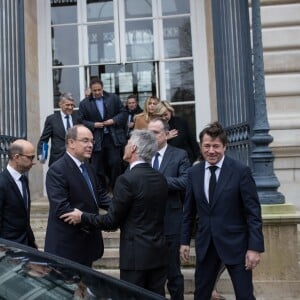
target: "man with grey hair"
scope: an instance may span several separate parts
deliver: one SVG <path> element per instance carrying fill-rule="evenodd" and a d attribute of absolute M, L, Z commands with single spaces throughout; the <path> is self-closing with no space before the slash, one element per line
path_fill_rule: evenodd
<path fill-rule="evenodd" d="M 37 152 L 38 158 L 41 163 L 45 163 L 46 159 L 42 155 L 43 149 L 43 145 L 48 144 L 50 138 L 51 140 L 51 148 L 49 162 L 49 166 L 55 161 L 61 157 L 62 157 L 65 152 L 65 141 L 66 131 L 71 127 L 78 123 L 78 117 L 72 112 L 75 106 L 74 102 L 74 98 L 70 92 L 65 92 L 60 97 L 59 104 L 60 110 L 50 115 L 46 118 L 43 131 L 38 143 L 37 148 Z"/>
<path fill-rule="evenodd" d="M 166 202 L 168 194 L 168 188 L 166 180 L 162 174 L 152 168 L 150 164 L 153 156 L 157 150 L 157 144 L 154 134 L 146 130 L 134 130 L 125 148 L 123 159 L 129 163 L 129 171 L 118 177 L 114 190 L 114 196 L 107 214 L 103 215 L 99 215 L 82 212 L 76 209 L 72 212 L 62 215 L 64 221 L 75 225 L 81 222 L 84 225 L 93 226 L 105 230 L 112 230 L 120 227 L 121 234 L 120 239 L 120 278 L 124 280 L 135 284 L 164 296 L 165 292 L 164 286 L 166 281 L 168 260 L 167 248 L 164 233 L 164 218 Z"/>

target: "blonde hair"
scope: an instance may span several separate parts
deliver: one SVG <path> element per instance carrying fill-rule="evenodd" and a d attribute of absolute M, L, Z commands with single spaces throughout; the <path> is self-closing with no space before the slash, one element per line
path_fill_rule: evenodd
<path fill-rule="evenodd" d="M 159 102 L 156 106 L 154 111 L 152 115 L 151 114 L 151 119 L 155 118 L 159 118 L 163 117 L 163 115 L 167 113 L 168 110 L 166 106 L 161 102 Z"/>
<path fill-rule="evenodd" d="M 170 113 L 171 111 L 171 115 L 173 116 L 175 115 L 175 111 L 174 109 L 169 102 L 164 100 L 164 101 L 162 100 L 161 102 L 166 108 Z"/>
<path fill-rule="evenodd" d="M 143 112 L 135 116 L 138 117 L 143 115 L 144 117 L 145 115 L 145 120 L 148 122 L 152 116 L 151 115 L 148 110 L 148 105 L 151 100 L 155 100 L 158 103 L 160 103 L 160 99 L 154 96 L 149 96 L 144 103 L 144 108 Z"/>

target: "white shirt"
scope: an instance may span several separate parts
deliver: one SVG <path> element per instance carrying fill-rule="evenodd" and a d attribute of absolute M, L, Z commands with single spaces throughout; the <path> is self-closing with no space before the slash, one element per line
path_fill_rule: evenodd
<path fill-rule="evenodd" d="M 211 172 L 209 168 L 211 166 L 213 166 L 207 162 L 205 162 L 205 168 L 204 185 L 204 189 L 206 197 L 208 200 L 209 203 L 209 191 L 208 193 L 209 187 L 209 183 L 211 175 Z M 216 164 L 214 165 L 218 167 L 215 172 L 216 176 L 217 183 L 221 170 L 222 166 L 225 156 L 225 154 L 220 161 Z"/>
<path fill-rule="evenodd" d="M 163 157 L 167 148 L 168 145 L 166 144 L 164 147 L 157 151 L 156 154 L 157 152 L 161 155 L 158 156 L 159 168 L 163 159 Z M 152 159 L 152 164 L 151 164 L 153 168 L 154 158 L 155 160 L 155 154 Z"/>
<path fill-rule="evenodd" d="M 66 153 L 68 154 L 78 167 L 82 174 L 82 171 L 81 167 L 80 167 L 83 162 L 79 161 L 78 159 L 73 156 L 67 151 Z"/>
<path fill-rule="evenodd" d="M 135 166 L 138 164 L 145 163 L 145 161 L 143 160 L 138 160 L 136 161 L 131 164 L 130 165 L 130 170 Z"/>
<path fill-rule="evenodd" d="M 68 115 L 64 114 L 61 110 L 60 112 L 62 119 L 65 129 L 66 131 L 67 129 L 67 118 L 64 118 Z M 73 127 L 73 124 L 72 117 L 73 116 L 69 115 L 69 119 L 70 127 Z"/>
<path fill-rule="evenodd" d="M 23 175 L 17 171 L 8 164 L 7 167 L 7 169 L 10 174 L 13 178 L 18 187 L 20 192 L 23 197 L 24 195 L 23 196 L 22 182 L 20 181 L 20 177 Z"/>

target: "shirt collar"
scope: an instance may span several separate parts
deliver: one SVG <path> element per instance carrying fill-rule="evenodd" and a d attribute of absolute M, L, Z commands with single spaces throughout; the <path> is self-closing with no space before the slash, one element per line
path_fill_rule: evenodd
<path fill-rule="evenodd" d="M 145 163 L 145 161 L 143 160 L 138 160 L 130 164 L 130 170 L 135 166 L 139 164 Z"/>
<path fill-rule="evenodd" d="M 65 114 L 61 111 L 60 112 L 62 119 L 63 119 L 68 115 Z"/>
<path fill-rule="evenodd" d="M 82 162 L 72 155 L 67 151 L 66 153 L 67 153 L 79 168 L 80 168 L 80 165 L 84 162 Z"/>
<path fill-rule="evenodd" d="M 15 180 L 19 180 L 22 175 L 22 174 L 17 171 L 8 164 L 7 167 L 7 169 L 10 174 L 14 179 Z"/>
<path fill-rule="evenodd" d="M 161 159 L 163 157 L 168 145 L 167 143 L 164 147 L 157 151 L 160 155 Z"/>
<path fill-rule="evenodd" d="M 216 166 L 220 169 L 221 169 L 225 158 L 225 155 L 223 155 L 222 159 L 216 164 L 214 165 Z M 205 162 L 205 169 L 207 169 L 211 166 L 213 166 L 206 161 Z"/>

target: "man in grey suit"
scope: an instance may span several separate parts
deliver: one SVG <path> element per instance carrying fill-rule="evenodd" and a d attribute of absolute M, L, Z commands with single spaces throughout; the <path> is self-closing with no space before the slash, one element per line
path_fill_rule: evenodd
<path fill-rule="evenodd" d="M 30 207 L 31 201 L 27 178 L 24 174 L 29 171 L 34 164 L 35 152 L 34 146 L 29 142 L 20 138 L 9 145 L 8 154 L 9 159 L 7 167 L 0 175 L 0 237 L 6 239 L 33 247 L 37 248 L 33 232 L 30 225 Z"/>
<path fill-rule="evenodd" d="M 164 233 L 164 219 L 166 202 L 168 190 L 167 184 L 164 176 L 155 170 L 150 165 L 152 157 L 157 150 L 155 137 L 152 133 L 146 130 L 134 130 L 125 148 L 123 159 L 129 163 L 130 171 L 126 172 L 118 178 L 114 190 L 114 196 L 110 207 L 106 215 L 101 215 L 88 213 L 77 210 L 73 212 L 62 215 L 61 217 L 71 224 L 76 224 L 80 223 L 106 230 L 112 230 L 120 227 L 121 234 L 120 239 L 120 278 L 162 295 L 166 294 L 164 287 L 166 281 L 168 258 L 168 253 Z"/>
<path fill-rule="evenodd" d="M 46 161 L 41 158 L 43 143 L 48 144 L 50 138 L 51 140 L 51 148 L 49 160 L 49 166 L 51 166 L 53 162 L 62 157 L 65 152 L 65 138 L 67 129 L 78 123 L 76 114 L 73 114 L 74 105 L 74 101 L 73 97 L 71 93 L 63 93 L 60 97 L 59 106 L 61 110 L 50 115 L 46 118 L 43 131 L 38 143 L 37 151 L 38 158 L 42 164 Z"/>
<path fill-rule="evenodd" d="M 167 143 L 167 138 L 169 127 L 167 122 L 161 119 L 152 119 L 148 125 L 148 129 L 155 134 L 158 145 L 158 150 L 152 160 L 153 167 L 158 169 L 166 178 L 168 185 L 168 195 L 166 208 L 164 232 L 166 236 L 169 252 L 169 263 L 167 280 L 168 278 L 167 286 L 172 300 L 184 300 L 184 279 L 180 267 L 180 240 L 181 226 L 183 214 L 183 199 L 187 182 L 188 169 L 190 168 L 190 162 L 186 151 L 169 145 Z"/>
<path fill-rule="evenodd" d="M 93 171 L 93 168 L 86 162 L 91 156 L 94 142 L 92 133 L 89 129 L 82 125 L 76 125 L 68 129 L 66 139 L 66 152 L 62 157 L 52 164 L 47 173 L 46 180 L 46 188 L 50 206 L 48 221 L 45 240 L 45 251 L 74 261 L 92 267 L 92 262 L 103 256 L 104 249 L 102 235 L 100 230 L 79 225 L 75 226 L 68 225 L 59 219 L 61 215 L 72 210 L 77 207 L 90 213 L 98 213 L 99 207 L 107 209 L 111 200 L 106 191 L 99 186 L 96 175 Z"/>

